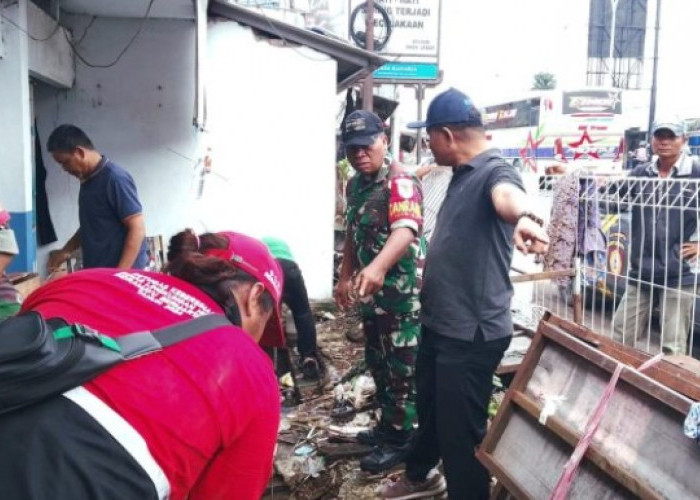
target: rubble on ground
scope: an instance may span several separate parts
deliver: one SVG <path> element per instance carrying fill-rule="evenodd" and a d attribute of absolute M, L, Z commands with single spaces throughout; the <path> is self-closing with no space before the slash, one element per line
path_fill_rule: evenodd
<path fill-rule="evenodd" d="M 372 378 L 365 372 L 363 338 L 360 318 L 354 313 L 328 313 L 317 311 L 317 325 L 318 345 L 327 368 L 326 376 L 319 382 L 299 380 L 304 403 L 296 406 L 284 406 L 278 441 L 278 448 L 275 460 L 275 474 L 263 499 L 291 499 L 306 500 L 329 499 L 348 499 L 359 500 L 376 498 L 375 490 L 385 478 L 398 473 L 401 467 L 376 475 L 360 470 L 358 459 L 370 452 L 372 448 L 356 442 L 354 437 L 359 431 L 368 429 L 375 424 L 378 417 L 373 397 L 375 388 Z M 282 375 L 283 383 L 288 383 L 289 376 Z"/>

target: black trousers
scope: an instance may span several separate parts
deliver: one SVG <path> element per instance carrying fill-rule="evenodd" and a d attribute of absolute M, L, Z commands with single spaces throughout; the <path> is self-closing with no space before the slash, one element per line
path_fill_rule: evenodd
<path fill-rule="evenodd" d="M 510 337 L 487 342 L 483 338 L 483 334 L 478 329 L 474 342 L 467 342 L 440 335 L 423 326 L 416 366 L 417 408 L 419 427 L 413 447 L 406 461 L 406 474 L 412 481 L 423 481 L 430 470 L 435 467 L 442 457 L 449 497 L 454 500 L 475 499 L 485 499 L 489 497 L 489 474 L 475 457 L 475 452 L 486 433 L 488 403 L 492 392 L 492 376 L 510 342 Z"/>
<path fill-rule="evenodd" d="M 302 359 L 315 353 L 317 348 L 316 337 L 317 336 L 313 314 L 311 310 L 307 291 L 301 270 L 295 262 L 287 259 L 277 259 L 282 268 L 284 275 L 284 280 L 282 300 L 289 308 L 292 314 L 297 331 L 297 348 Z"/>

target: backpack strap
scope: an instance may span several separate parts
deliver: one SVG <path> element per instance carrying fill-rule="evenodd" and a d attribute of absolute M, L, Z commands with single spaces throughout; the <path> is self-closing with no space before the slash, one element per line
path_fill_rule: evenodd
<path fill-rule="evenodd" d="M 154 331 L 153 335 L 162 347 L 167 347 L 174 344 L 188 339 L 199 334 L 219 327 L 228 326 L 233 326 L 227 317 L 222 314 L 208 314 Z"/>
<path fill-rule="evenodd" d="M 131 359 L 155 352 L 167 347 L 218 327 L 233 325 L 223 314 L 208 314 L 153 331 L 144 331 L 113 338 L 120 346 L 121 352 L 125 359 Z"/>

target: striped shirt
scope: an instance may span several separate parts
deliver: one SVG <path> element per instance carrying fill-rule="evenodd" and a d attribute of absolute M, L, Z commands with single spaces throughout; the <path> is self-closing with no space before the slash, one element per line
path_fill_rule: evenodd
<path fill-rule="evenodd" d="M 430 241 L 435 225 L 438 213 L 445 197 L 446 191 L 452 177 L 452 168 L 439 166 L 429 173 L 422 179 L 423 195 L 424 221 L 424 229 L 423 234 L 426 240 Z"/>
<path fill-rule="evenodd" d="M 0 271 L 0 302 L 5 303 L 19 303 L 19 295 L 4 272 Z M 17 255 L 18 251 L 17 243 L 12 229 L 0 227 L 0 253 L 11 255 Z"/>

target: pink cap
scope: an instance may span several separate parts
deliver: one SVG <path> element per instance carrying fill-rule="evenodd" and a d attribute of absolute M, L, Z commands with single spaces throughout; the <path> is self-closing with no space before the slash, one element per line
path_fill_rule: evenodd
<path fill-rule="evenodd" d="M 0 208 L 0 227 L 2 227 L 6 226 L 9 222 L 11 217 L 10 216 L 9 212 L 2 208 Z"/>
<path fill-rule="evenodd" d="M 264 285 L 275 301 L 275 307 L 274 312 L 267 325 L 259 344 L 266 347 L 285 346 L 285 336 L 281 321 L 281 314 L 280 307 L 283 285 L 283 273 L 281 267 L 271 254 L 265 244 L 260 241 L 241 233 L 229 232 L 220 232 L 219 235 L 227 238 L 229 242 L 228 249 L 208 249 L 203 253 L 226 260 L 230 260 L 235 266 L 253 276 Z"/>

